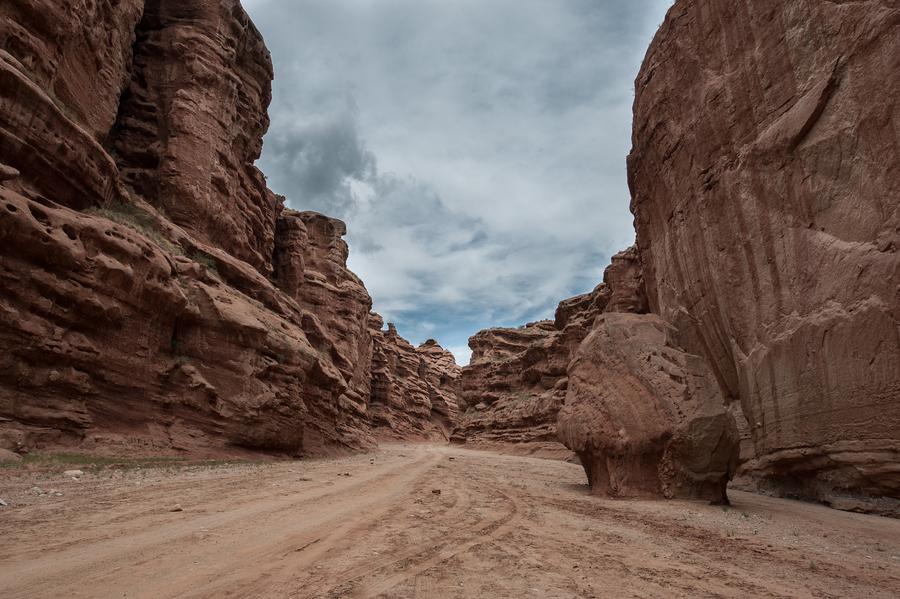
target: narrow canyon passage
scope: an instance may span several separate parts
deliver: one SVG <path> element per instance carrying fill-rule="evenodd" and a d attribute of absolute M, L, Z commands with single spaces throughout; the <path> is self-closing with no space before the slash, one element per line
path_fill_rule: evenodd
<path fill-rule="evenodd" d="M 372 454 L 316 461 L 100 471 L 76 481 L 59 473 L 0 473 L 1 490 L 15 502 L 0 515 L 0 587 L 5 598 L 320 597 L 893 597 L 900 584 L 900 521 L 840 512 L 813 505 L 732 492 L 732 507 L 725 509 L 696 502 L 614 501 L 588 496 L 581 467 L 563 462 L 491 454 L 435 445 L 393 445 Z M 37 485 L 58 490 L 62 496 L 37 497 L 30 490 Z"/>

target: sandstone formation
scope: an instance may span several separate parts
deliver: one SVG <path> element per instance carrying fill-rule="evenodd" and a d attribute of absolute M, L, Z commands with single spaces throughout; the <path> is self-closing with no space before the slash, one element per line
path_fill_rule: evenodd
<path fill-rule="evenodd" d="M 417 349 L 397 334 L 395 326 L 389 323 L 386 331 L 382 330 L 384 319 L 373 313 L 369 321 L 374 343 L 372 366 L 372 382 L 370 406 L 372 422 L 377 435 L 398 438 L 447 438 L 456 416 L 459 370 L 452 355 L 431 339 Z"/>
<path fill-rule="evenodd" d="M 637 312 L 645 311 L 636 251 L 632 248 L 615 256 L 612 265 L 605 274 L 604 282 L 592 292 L 563 301 L 558 306 L 555 320 L 532 323 L 516 329 L 491 329 L 478 333 L 468 342 L 473 352 L 470 365 L 462 370 L 462 401 L 467 409 L 460 417 L 452 439 L 456 442 L 479 446 L 514 445 L 516 451 L 563 455 L 569 454 L 560 445 L 557 434 L 557 416 L 565 400 L 568 385 L 567 370 L 573 354 L 590 331 L 595 317 L 610 307 L 617 309 L 629 308 Z"/>
<path fill-rule="evenodd" d="M 459 397 L 461 389 L 461 369 L 452 353 L 444 348 L 434 339 L 428 339 L 415 349 L 425 365 L 425 369 L 420 375 L 427 382 L 432 409 L 430 418 L 440 426 L 443 436 L 447 437 L 453 429 L 458 418 L 459 410 Z"/>
<path fill-rule="evenodd" d="M 739 3 L 680 0 L 673 6 L 651 47 L 637 81 L 634 132 L 629 170 L 639 247 L 651 309 L 678 329 L 679 341 L 687 351 L 705 357 L 727 400 L 739 400 L 756 456 L 744 466 L 744 474 L 765 489 L 851 508 L 866 500 L 870 509 L 900 513 L 900 177 L 894 165 L 900 152 L 897 103 L 900 81 L 896 76 L 900 46 L 900 5 L 880 0 L 857 2 L 764 1 Z"/>
<path fill-rule="evenodd" d="M 452 436 L 454 442 L 474 446 L 489 447 L 501 443 L 517 445 L 520 451 L 535 452 L 560 451 L 556 437 L 556 416 L 564 399 L 566 357 L 557 351 L 560 334 L 551 320 L 527 325 L 517 329 L 491 329 L 479 332 L 468 341 L 473 353 L 469 365 L 462 369 L 461 401 L 464 408 Z"/>
<path fill-rule="evenodd" d="M 348 270 L 344 223 L 315 213 L 288 211 L 254 166 L 267 126 L 272 67 L 265 45 L 237 0 L 66 2 L 11 0 L 0 7 L 0 344 L 0 448 L 19 449 L 75 445 L 88 449 L 115 446 L 132 451 L 183 450 L 203 453 L 238 447 L 306 455 L 372 447 L 373 336 L 370 325 L 371 300 L 362 282 Z M 379 419 L 402 423 L 403 431 L 447 427 L 455 412 L 454 366 L 430 349 L 420 359 L 436 366 L 392 375 L 402 388 L 421 388 L 429 408 L 419 413 L 401 401 L 399 417 L 379 409 Z"/>
<path fill-rule="evenodd" d="M 738 432 L 732 416 L 727 410 L 717 384 L 704 360 L 681 350 L 673 338 L 674 329 L 655 315 L 612 312 L 601 315 L 569 365 L 569 382 L 566 402 L 559 417 L 559 438 L 579 455 L 593 492 L 619 497 L 642 495 L 708 499 L 718 503 L 727 503 L 726 488 L 737 466 L 738 456 Z"/>
<path fill-rule="evenodd" d="M 116 124 L 104 140 L 117 160 L 125 183 L 199 240 L 222 249 L 262 270 L 270 268 L 277 214 L 274 195 L 267 188 L 262 174 L 252 165 L 261 153 L 262 138 L 269 125 L 267 109 L 271 96 L 272 64 L 263 40 L 242 9 L 232 0 L 193 0 L 189 2 L 147 1 L 135 32 L 135 48 L 128 86 L 123 90 Z"/>
<path fill-rule="evenodd" d="M 726 503 L 726 487 L 738 464 L 739 433 L 714 378 L 702 358 L 683 351 L 677 344 L 675 329 L 649 312 L 639 255 L 634 247 L 614 256 L 604 275 L 604 282 L 592 292 L 559 303 L 555 321 L 537 322 L 518 329 L 491 329 L 475 335 L 469 342 L 473 352 L 471 365 L 463 369 L 462 398 L 468 408 L 460 418 L 452 440 L 473 445 L 504 446 L 508 450 L 560 455 L 560 441 L 580 458 L 593 492 L 614 496 L 640 495 L 707 499 Z"/>

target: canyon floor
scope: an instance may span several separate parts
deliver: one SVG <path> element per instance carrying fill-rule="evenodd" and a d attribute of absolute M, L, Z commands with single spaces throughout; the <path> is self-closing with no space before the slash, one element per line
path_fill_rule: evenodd
<path fill-rule="evenodd" d="M 895 597 L 900 585 L 900 521 L 830 510 L 824 507 L 736 492 L 728 509 L 693 502 L 613 501 L 588 495 L 581 467 L 569 463 L 481 452 L 436 445 L 393 445 L 372 454 L 336 459 L 289 462 L 153 466 L 149 468 L 99 467 L 76 480 L 57 470 L 0 470 L 0 496 L 10 505 L 0 508 L 0 592 L 4 598 L 323 597 L 537 597 L 542 598 L 639 597 Z"/>

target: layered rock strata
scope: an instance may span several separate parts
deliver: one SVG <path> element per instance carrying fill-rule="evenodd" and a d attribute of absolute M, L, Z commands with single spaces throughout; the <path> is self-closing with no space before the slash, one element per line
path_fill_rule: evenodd
<path fill-rule="evenodd" d="M 568 383 L 567 369 L 575 351 L 590 331 L 595 318 L 609 307 L 645 311 L 644 301 L 637 291 L 641 286 L 637 255 L 633 248 L 615 256 L 602 284 L 590 293 L 565 300 L 557 308 L 555 320 L 532 323 L 520 328 L 485 330 L 472 337 L 468 343 L 473 351 L 470 364 L 462 371 L 462 401 L 465 406 L 453 435 L 454 442 L 482 446 L 504 445 L 509 450 L 547 455 L 570 455 L 560 445 L 557 434 L 557 416 L 565 400 Z"/>
<path fill-rule="evenodd" d="M 286 210 L 254 166 L 267 125 L 272 66 L 263 41 L 236 0 L 61 2 L 10 0 L 0 10 L 0 300 L 0 446 L 15 449 L 68 446 L 154 452 L 175 449 L 199 453 L 243 448 L 307 455 L 372 447 L 372 335 L 369 329 L 371 300 L 362 282 L 348 270 L 344 223 L 318 214 Z M 434 409 L 400 418 L 409 430 L 452 419 L 455 388 L 436 371 L 411 371 L 404 385 L 421 384 Z"/>
<path fill-rule="evenodd" d="M 122 93 L 117 120 L 104 141 L 117 160 L 123 178 L 129 186 L 199 240 L 222 249 L 264 271 L 271 267 L 277 213 L 275 196 L 267 189 L 263 175 L 252 165 L 261 153 L 261 140 L 269 125 L 267 109 L 271 96 L 272 65 L 269 53 L 260 35 L 236 1 L 230 0 L 193 0 L 186 2 L 146 0 L 141 21 L 137 24 L 129 84 Z"/>
<path fill-rule="evenodd" d="M 529 448 L 540 455 L 559 455 L 560 442 L 578 455 L 594 492 L 614 496 L 657 496 L 707 499 L 716 502 L 727 502 L 726 487 L 738 464 L 739 433 L 714 378 L 702 358 L 683 351 L 678 344 L 676 330 L 649 311 L 637 249 L 631 248 L 614 256 L 601 284 L 591 293 L 560 302 L 555 320 L 536 323 L 517 329 L 491 329 L 471 338 L 472 363 L 463 370 L 463 399 L 467 405 L 452 438 L 457 442 L 493 446 L 501 444 L 513 452 Z"/>
<path fill-rule="evenodd" d="M 727 398 L 740 401 L 756 456 L 745 465 L 744 474 L 764 489 L 844 506 L 898 513 L 900 490 L 900 252 L 900 178 L 892 165 L 900 154 L 897 105 L 900 8 L 894 2 L 810 2 L 799 0 L 737 3 L 678 0 L 656 36 L 637 79 L 633 150 L 628 161 L 632 202 L 648 294 L 653 311 L 678 328 L 685 348 L 705 358 Z"/>
<path fill-rule="evenodd" d="M 380 316 L 372 314 L 369 322 L 374 342 L 370 407 L 372 422 L 377 435 L 396 438 L 447 439 L 456 417 L 459 369 L 452 356 L 431 339 L 417 349 L 398 335 L 395 326 L 389 323 L 386 331 L 382 330 L 384 323 Z"/>

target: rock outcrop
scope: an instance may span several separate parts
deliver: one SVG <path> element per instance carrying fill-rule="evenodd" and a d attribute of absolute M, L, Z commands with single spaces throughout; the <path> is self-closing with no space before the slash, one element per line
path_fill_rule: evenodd
<path fill-rule="evenodd" d="M 851 507 L 868 500 L 868 509 L 898 512 L 900 501 L 900 184 L 895 164 L 900 151 L 897 102 L 900 80 L 895 76 L 900 47 L 900 5 L 878 0 L 851 3 L 765 0 L 749 3 L 677 1 L 649 50 L 636 84 L 634 144 L 628 165 L 639 246 L 651 309 L 677 328 L 682 346 L 707 360 L 727 400 L 739 400 L 755 447 L 755 459 L 744 465 L 744 474 L 767 490 Z"/>
<path fill-rule="evenodd" d="M 374 343 L 370 408 L 372 421 L 377 436 L 398 438 L 447 439 L 457 412 L 459 369 L 452 356 L 431 339 L 417 349 L 397 334 L 395 326 L 389 322 L 386 331 L 382 330 L 384 323 L 380 316 L 372 314 L 369 321 Z"/>
<path fill-rule="evenodd" d="M 561 450 L 556 437 L 556 416 L 564 399 L 566 358 L 557 351 L 560 334 L 552 321 L 543 321 L 515 329 L 491 329 L 479 332 L 468 341 L 473 353 L 469 365 L 462 369 L 461 400 L 464 408 L 452 436 L 452 442 L 473 446 L 488 447 L 503 443 L 516 445 L 518 451 L 538 453 Z"/>
<path fill-rule="evenodd" d="M 601 315 L 569 365 L 569 381 L 566 402 L 559 416 L 559 438 L 578 455 L 594 492 L 617 497 L 640 495 L 707 499 L 717 503 L 727 503 L 726 488 L 738 464 L 739 436 L 733 417 L 727 410 L 716 381 L 705 361 L 680 349 L 674 339 L 675 330 L 656 315 L 611 312 Z"/>
<path fill-rule="evenodd" d="M 62 2 L 11 0 L 0 7 L 0 330 L 0 447 L 19 449 L 76 445 L 82 448 L 115 447 L 144 452 L 177 450 L 208 452 L 244 448 L 304 455 L 362 449 L 373 446 L 371 300 L 362 282 L 348 270 L 344 223 L 318 214 L 287 210 L 254 166 L 268 122 L 272 66 L 265 45 L 237 0 Z M 423 414 L 384 417 L 404 424 L 402 431 L 446 427 L 455 414 L 453 366 L 431 349 L 421 354 L 436 366 L 403 374 L 402 388 L 421 387 L 429 407 Z"/>
<path fill-rule="evenodd" d="M 558 305 L 555 321 L 537 322 L 518 329 L 490 329 L 471 338 L 472 363 L 463 370 L 462 400 L 468 405 L 453 435 L 454 442 L 491 446 L 504 445 L 506 450 L 560 456 L 560 443 L 578 455 L 594 492 L 614 496 L 657 496 L 706 499 L 726 503 L 726 486 L 737 468 L 740 434 L 704 359 L 681 350 L 675 328 L 649 313 L 639 255 L 634 247 L 615 255 L 604 275 L 604 282 L 590 293 L 563 301 Z"/>
<path fill-rule="evenodd" d="M 118 119 L 104 141 L 116 159 L 126 184 L 200 241 L 220 248 L 263 271 L 270 270 L 277 214 L 275 196 L 267 189 L 263 175 L 252 165 L 261 153 L 262 137 L 269 125 L 267 109 L 271 96 L 272 67 L 269 53 L 261 37 L 237 2 L 230 0 L 193 0 L 186 2 L 147 0 L 135 33 L 135 47 L 129 83 L 124 90 L 118 108 Z"/>
<path fill-rule="evenodd" d="M 452 353 L 444 348 L 435 339 L 428 339 L 415 349 L 426 366 L 421 375 L 428 385 L 430 402 L 432 407 L 430 419 L 438 424 L 444 437 L 448 436 L 454 428 L 459 415 L 459 398 L 461 390 L 461 369 Z"/>
<path fill-rule="evenodd" d="M 370 393 L 373 338 L 369 330 L 369 317 L 372 301 L 362 281 L 345 267 L 350 252 L 343 237 L 346 233 L 346 226 L 342 221 L 312 212 L 299 212 L 284 210 L 279 217 L 275 256 L 276 268 L 275 279 L 282 289 L 298 302 L 300 306 L 316 316 L 318 322 L 317 331 L 309 337 L 318 350 L 326 355 L 340 371 L 348 387 L 341 395 L 340 404 L 358 418 L 368 420 L 367 404 Z"/>
<path fill-rule="evenodd" d="M 609 307 L 645 311 L 637 256 L 633 248 L 615 256 L 602 284 L 590 293 L 565 300 L 559 304 L 554 321 L 543 321 L 512 329 L 487 329 L 470 338 L 469 344 L 473 352 L 470 364 L 462 370 L 462 401 L 465 406 L 453 435 L 454 442 L 478 446 L 506 445 L 508 450 L 546 455 L 571 455 L 560 445 L 557 433 L 557 417 L 565 401 L 568 383 L 567 369 L 575 352 L 592 327 L 595 318 Z"/>

